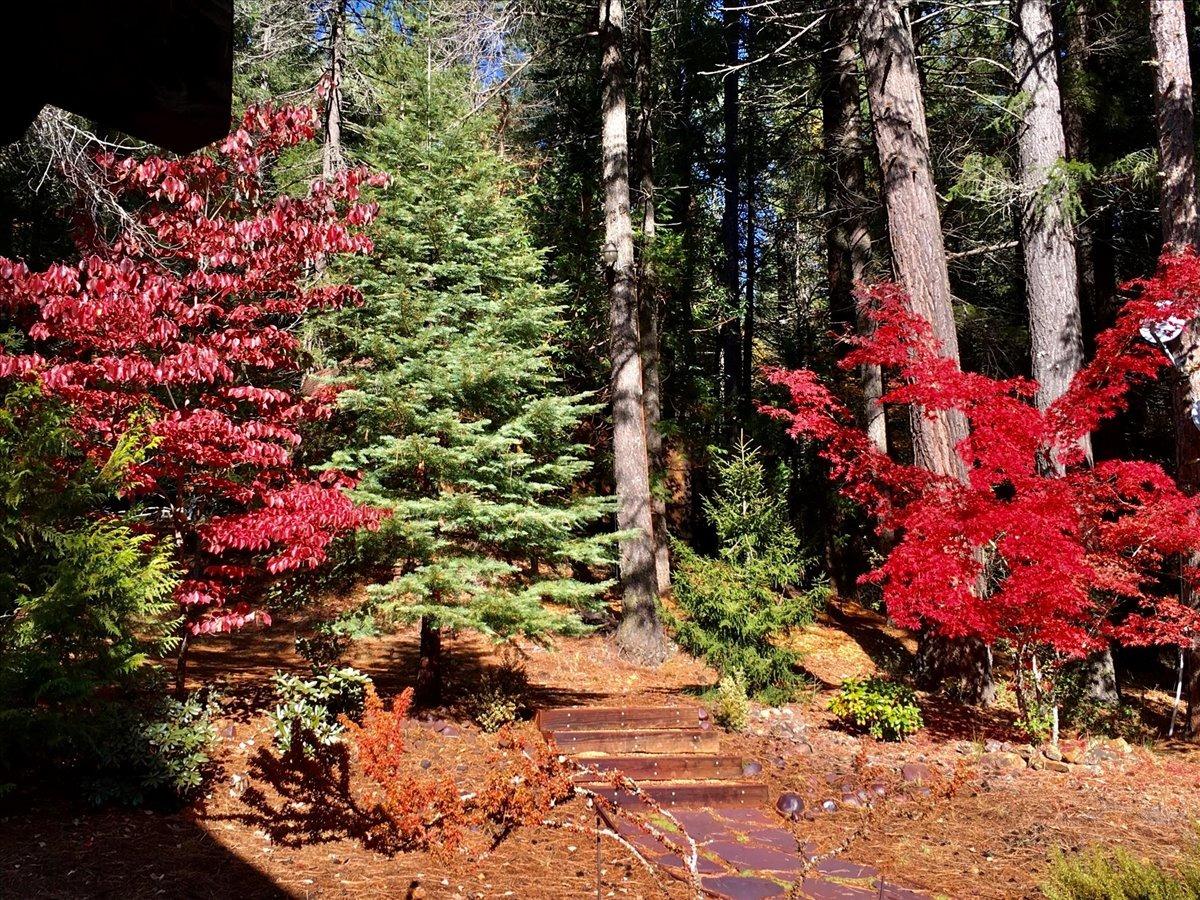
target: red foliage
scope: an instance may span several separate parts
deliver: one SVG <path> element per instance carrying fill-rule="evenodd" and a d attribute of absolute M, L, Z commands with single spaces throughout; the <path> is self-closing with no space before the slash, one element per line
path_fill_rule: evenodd
<path fill-rule="evenodd" d="M 557 802 L 573 793 L 569 772 L 563 758 L 531 727 L 507 726 L 495 735 L 495 749 L 487 757 L 487 773 L 478 789 L 462 791 L 451 776 L 417 769 L 405 746 L 404 733 L 412 703 L 412 689 L 405 689 L 387 709 L 372 687 L 368 687 L 362 723 L 342 720 L 355 751 L 356 766 L 372 787 L 370 802 L 380 824 L 370 831 L 373 845 L 388 850 L 437 849 L 440 853 L 460 849 L 469 833 L 482 833 L 485 825 L 499 832 L 499 837 L 518 826 L 537 823 L 548 814 Z"/>
<path fill-rule="evenodd" d="M 403 734 L 412 702 L 413 689 L 407 689 L 393 699 L 390 709 L 386 708 L 373 687 L 369 685 L 361 725 L 349 720 L 344 721 L 349 736 L 356 749 L 356 760 L 363 774 L 375 787 L 378 795 L 373 799 L 383 825 L 374 829 L 371 836 L 376 845 L 388 849 L 424 849 L 434 846 L 449 853 L 461 845 L 467 825 L 462 801 L 455 783 L 450 777 L 423 774 L 419 777 L 411 772 Z"/>
<path fill-rule="evenodd" d="M 908 311 L 902 289 L 889 283 L 870 290 L 878 327 L 872 336 L 858 339 L 844 366 L 879 362 L 897 375 L 884 404 L 917 404 L 929 411 L 959 409 L 969 421 L 970 435 L 956 448 L 968 474 L 966 483 L 894 461 L 876 451 L 845 408 L 811 371 L 768 371 L 769 380 L 790 392 L 790 408 L 763 407 L 764 411 L 786 422 L 792 436 L 816 441 L 845 493 L 871 513 L 881 530 L 899 533 L 899 541 L 878 570 L 865 577 L 881 584 L 890 615 L 904 627 L 933 629 L 949 637 L 975 636 L 989 643 L 1003 639 L 1020 646 L 1043 644 L 1065 655 L 1081 656 L 1113 640 L 1128 644 L 1190 642 L 1200 627 L 1200 617 L 1168 594 L 1180 557 L 1200 550 L 1200 499 L 1186 496 L 1159 465 L 1139 460 L 1108 460 L 1088 466 L 1079 439 L 1125 408 L 1132 383 L 1153 377 L 1169 362 L 1164 352 L 1139 336 L 1142 326 L 1174 316 L 1187 320 L 1200 313 L 1200 261 L 1190 254 L 1163 259 L 1156 276 L 1130 285 L 1135 294 L 1111 329 L 1098 336 L 1096 358 L 1076 376 L 1067 394 L 1044 413 L 1034 406 L 1035 384 L 1027 379 L 996 379 L 963 371 L 941 355 L 926 322 Z"/>
<path fill-rule="evenodd" d="M 316 262 L 329 255 L 368 252 L 371 243 L 361 232 L 375 208 L 359 201 L 361 186 L 379 180 L 360 168 L 313 185 L 306 197 L 267 197 L 267 176 L 279 152 L 312 138 L 315 122 L 311 109 L 249 109 L 240 127 L 212 152 L 183 158 L 99 159 L 112 188 L 132 211 L 133 225 L 110 243 L 91 236 L 78 264 L 58 264 L 36 273 L 18 261 L 0 260 L 0 312 L 20 327 L 26 338 L 18 345 L 0 348 L 0 378 L 38 379 L 44 392 L 70 403 L 81 443 L 92 458 L 103 464 L 121 436 L 139 423 L 147 429 L 149 453 L 128 473 L 127 497 L 139 508 L 144 526 L 173 547 L 185 579 L 176 593 L 191 633 L 222 632 L 269 617 L 255 606 L 269 577 L 321 564 L 331 541 L 341 533 L 377 522 L 379 513 L 357 507 L 344 493 L 349 479 L 335 472 L 317 478 L 295 460 L 302 426 L 327 415 L 329 396 L 302 397 L 298 389 L 300 348 L 293 329 L 305 312 L 357 300 L 350 286 L 306 284 Z"/>

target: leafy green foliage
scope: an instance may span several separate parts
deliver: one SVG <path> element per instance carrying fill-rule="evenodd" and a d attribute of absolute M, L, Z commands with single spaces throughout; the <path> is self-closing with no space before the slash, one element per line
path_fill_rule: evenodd
<path fill-rule="evenodd" d="M 80 743 L 82 768 L 90 772 L 85 781 L 87 796 L 95 804 L 115 802 L 135 806 L 154 801 L 182 802 L 193 798 L 204 782 L 209 749 L 217 735 L 212 719 L 217 707 L 212 698 L 194 694 L 183 700 L 162 698 L 147 709 L 119 703 L 101 708 L 85 733 L 86 743 Z"/>
<path fill-rule="evenodd" d="M 1043 893 L 1050 900 L 1195 900 L 1200 897 L 1200 862 L 1194 849 L 1177 874 L 1119 848 L 1112 852 L 1093 849 L 1071 857 L 1058 854 L 1054 859 L 1050 876 L 1042 886 Z"/>
<path fill-rule="evenodd" d="M 864 730 L 877 739 L 900 740 L 920 729 L 923 723 L 914 692 L 906 685 L 876 678 L 847 680 L 830 704 L 831 711 L 844 721 Z"/>
<path fill-rule="evenodd" d="M 711 712 L 716 723 L 732 731 L 739 732 L 744 730 L 748 722 L 750 711 L 745 679 L 741 672 L 736 670 L 722 674 L 711 700 Z"/>
<path fill-rule="evenodd" d="M 330 667 L 307 678 L 280 672 L 272 678 L 277 704 L 269 715 L 274 728 L 276 749 L 282 753 L 313 758 L 338 741 L 344 729 L 342 716 L 357 720 L 363 710 L 367 688 L 372 682 L 367 675 L 351 667 L 339 668 Z"/>
<path fill-rule="evenodd" d="M 675 544 L 675 590 L 682 615 L 676 623 L 676 641 L 687 651 L 704 658 L 723 674 L 739 672 L 747 691 L 755 694 L 775 686 L 785 696 L 798 680 L 794 670 L 798 655 L 774 643 L 788 628 L 809 623 L 827 594 L 823 585 L 801 591 L 791 588 L 803 575 L 806 563 L 800 552 L 800 541 L 789 521 L 779 477 L 770 478 L 755 449 L 743 441 L 731 455 L 717 459 L 719 488 L 704 506 L 721 542 L 718 558 L 704 557 L 682 543 Z"/>
<path fill-rule="evenodd" d="M 182 751 L 173 756 L 174 736 L 155 729 L 175 714 L 142 699 L 154 682 L 155 660 L 176 645 L 178 617 L 172 595 L 177 582 L 168 550 L 135 528 L 137 511 L 122 507 L 121 491 L 127 469 L 146 452 L 145 431 L 135 423 L 105 460 L 81 459 L 74 446 L 65 410 L 28 384 L 10 386 L 0 402 L 0 780 L 19 782 L 31 770 L 53 768 L 61 776 L 91 779 L 96 797 L 139 801 L 150 794 L 181 793 L 197 780 Z M 113 747 L 129 747 L 139 742 L 161 760 L 120 762 Z"/>

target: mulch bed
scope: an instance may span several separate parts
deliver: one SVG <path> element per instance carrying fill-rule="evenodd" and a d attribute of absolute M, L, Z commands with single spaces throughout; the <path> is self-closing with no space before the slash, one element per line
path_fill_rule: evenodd
<path fill-rule="evenodd" d="M 88 810 L 52 794 L 50 786 L 29 786 L 0 810 L 0 895 L 26 897 L 595 897 L 598 882 L 595 839 L 563 828 L 529 827 L 512 832 L 486 854 L 380 853 L 364 847 L 340 808 L 312 785 L 271 765 L 269 725 L 265 719 L 270 677 L 277 669 L 304 670 L 291 642 L 305 622 L 298 620 L 261 632 L 245 632 L 200 646 L 192 671 L 197 678 L 220 676 L 226 697 L 214 779 L 204 800 L 183 812 Z M 785 712 L 755 719 L 751 733 L 725 736 L 721 750 L 758 761 L 773 792 L 800 793 L 809 816 L 783 826 L 816 851 L 879 870 L 884 878 L 939 897 L 1034 897 L 1054 852 L 1092 846 L 1123 847 L 1141 856 L 1172 864 L 1187 848 L 1200 811 L 1200 753 L 1186 745 L 1138 749 L 1119 765 L 1101 772 L 988 774 L 979 769 L 970 745 L 1013 738 L 1011 718 L 925 703 L 926 730 L 908 743 L 882 744 L 829 727 L 828 689 Z M 621 661 L 605 636 L 560 641 L 554 651 L 527 644 L 524 661 L 536 705 L 695 703 L 694 693 L 716 680 L 712 670 L 678 653 L 653 673 Z M 481 758 L 476 730 L 461 720 L 469 692 L 498 657 L 487 643 L 463 635 L 447 642 L 452 673 L 448 706 L 436 715 L 455 724 L 453 737 L 415 726 L 411 751 L 468 777 Z M 674 878 L 644 870 L 629 852 L 612 842 L 599 847 L 602 897 L 688 897 L 689 887 Z M 408 631 L 359 644 L 348 662 L 372 674 L 384 696 L 402 688 L 415 663 L 416 634 Z M 860 659 L 840 649 L 827 629 L 820 642 L 831 646 L 821 681 L 836 683 L 836 658 Z M 587 826 L 594 815 L 579 800 L 561 807 L 557 819 Z M 878 783 L 885 794 L 859 806 L 841 800 Z M 907 782 L 901 773 L 906 764 L 926 767 L 930 776 Z M 820 811 L 826 800 L 834 800 L 835 812 Z"/>

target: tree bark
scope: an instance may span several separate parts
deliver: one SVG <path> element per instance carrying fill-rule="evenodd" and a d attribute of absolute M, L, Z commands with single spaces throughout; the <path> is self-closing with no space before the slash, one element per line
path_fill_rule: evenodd
<path fill-rule="evenodd" d="M 898 280 L 907 291 L 912 310 L 929 322 L 943 356 L 958 362 L 959 353 L 939 209 L 930 156 L 926 118 L 912 34 L 898 0 L 864 0 L 860 5 L 860 46 L 864 63 L 873 128 L 879 155 L 892 256 Z M 941 684 L 969 702 L 991 702 L 994 696 L 988 651 L 979 641 L 948 641 L 932 635 L 923 636 L 921 656 L 928 682 Z M 968 435 L 965 417 L 954 411 L 932 413 L 914 406 L 911 412 L 914 463 L 932 472 L 964 480 L 967 474 L 955 446 Z"/>
<path fill-rule="evenodd" d="M 1073 228 L 1067 208 L 1069 187 L 1058 185 L 1067 153 L 1055 54 L 1054 31 L 1047 0 L 1017 0 L 1017 30 L 1014 51 L 1018 91 L 1025 97 L 1024 118 L 1017 139 L 1022 196 L 1021 231 L 1032 356 L 1032 376 L 1038 383 L 1036 403 L 1043 410 L 1064 394 L 1084 362 L 1078 274 Z"/>
<path fill-rule="evenodd" d="M 899 281 L 907 291 L 913 311 L 931 323 L 934 336 L 940 343 L 942 356 L 958 361 L 959 353 L 939 211 L 930 157 L 926 118 L 911 33 L 897 0 L 864 0 L 859 38 L 867 76 L 869 103 L 880 160 L 893 260 Z M 912 418 L 915 463 L 935 473 L 961 478 L 966 476 L 954 446 L 968 434 L 965 419 L 956 412 L 929 414 L 914 408 Z"/>
<path fill-rule="evenodd" d="M 824 138 L 827 269 L 831 308 L 854 316 L 857 334 L 867 336 L 874 331 L 873 321 L 855 297 L 856 286 L 866 281 L 872 242 L 867 220 L 865 148 L 860 119 L 860 94 L 854 38 L 854 19 L 846 2 L 833 3 L 824 22 L 822 65 L 822 105 Z M 860 419 L 869 438 L 880 452 L 887 453 L 886 417 L 880 401 L 883 393 L 882 368 L 876 364 L 859 367 L 859 382 L 861 393 Z"/>
<path fill-rule="evenodd" d="M 326 180 L 345 168 L 341 134 L 342 118 L 342 83 L 345 65 L 345 0 L 333 0 L 328 17 L 328 60 L 326 76 L 328 94 L 326 100 L 323 126 L 322 175 Z"/>
<path fill-rule="evenodd" d="M 623 596 L 623 616 L 615 637 L 621 654 L 647 664 L 659 664 L 666 656 L 666 643 L 659 612 L 653 537 L 649 464 L 644 417 L 639 318 L 630 201 L 625 71 L 622 49 L 624 38 L 624 0 L 601 0 L 599 29 L 601 46 L 602 180 L 604 194 L 606 246 L 615 252 L 615 260 L 609 268 L 611 385 L 613 416 L 614 473 L 618 503 L 618 529 L 633 533 L 620 544 L 620 573 Z"/>
<path fill-rule="evenodd" d="M 441 703 L 443 686 L 442 641 L 441 628 L 427 617 L 421 617 L 420 625 L 419 665 L 414 693 L 415 702 L 423 706 L 435 706 Z"/>
<path fill-rule="evenodd" d="M 658 592 L 667 592 L 671 585 L 670 553 L 666 519 L 664 449 L 660 425 L 662 417 L 662 391 L 659 316 L 659 292 L 653 265 L 653 247 L 657 234 L 655 194 L 653 116 L 654 104 L 654 84 L 652 66 L 652 12 L 648 3 L 643 0 L 639 24 L 635 84 L 639 100 L 639 112 L 636 133 L 639 186 L 641 195 L 644 251 L 641 261 L 638 291 L 645 431 L 652 478 L 652 512 L 653 540 Z"/>
<path fill-rule="evenodd" d="M 1193 93 L 1183 0 L 1150 0 L 1150 24 L 1155 63 L 1155 108 L 1162 183 L 1160 209 L 1164 250 L 1177 252 L 1200 245 L 1200 210 L 1197 206 Z M 1200 432 L 1192 422 L 1191 410 L 1200 397 L 1200 328 L 1195 321 L 1189 323 L 1181 338 L 1182 370 L 1173 389 L 1176 448 L 1176 478 L 1181 488 L 1189 494 L 1200 490 Z M 1200 651 L 1194 645 L 1185 653 L 1186 689 L 1188 702 L 1187 731 L 1193 738 L 1200 737 Z M 1185 580 L 1181 578 L 1181 597 L 1192 606 L 1200 601 Z"/>
<path fill-rule="evenodd" d="M 724 259 L 721 278 L 727 300 L 727 320 L 719 328 L 723 376 L 722 381 L 724 400 L 731 410 L 741 395 L 740 377 L 742 370 L 740 358 L 741 348 L 739 321 L 741 313 L 741 250 L 740 227 L 741 195 L 740 94 L 740 70 L 735 68 L 739 64 L 743 30 L 743 12 L 731 5 L 723 8 L 723 28 L 726 46 L 725 63 L 730 70 L 723 75 L 723 157 L 722 161 L 723 201 L 721 232 Z"/>

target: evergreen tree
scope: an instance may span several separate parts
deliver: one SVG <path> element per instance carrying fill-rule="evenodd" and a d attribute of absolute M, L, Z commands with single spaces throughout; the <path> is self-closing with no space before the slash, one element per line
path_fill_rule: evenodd
<path fill-rule="evenodd" d="M 422 685 L 427 700 L 437 697 L 440 628 L 473 629 L 495 638 L 583 630 L 574 608 L 593 603 L 607 584 L 586 584 L 570 576 L 581 568 L 610 565 L 611 535 L 592 535 L 612 510 L 611 501 L 576 491 L 590 467 L 574 437 L 583 418 L 598 410 L 585 395 L 566 395 L 557 377 L 550 342 L 560 327 L 559 290 L 542 285 L 543 258 L 529 235 L 518 167 L 490 145 L 494 121 L 487 112 L 474 112 L 468 100 L 469 72 L 432 68 L 418 38 L 398 36 L 374 59 L 376 83 L 387 86 L 386 114 L 369 129 L 364 153 L 369 166 L 390 173 L 392 184 L 380 194 L 374 258 L 342 273 L 364 292 L 363 304 L 337 312 L 318 332 L 327 358 L 350 388 L 340 395 L 347 440 L 333 462 L 361 472 L 360 497 L 393 513 L 377 538 L 395 567 L 396 577 L 372 590 L 369 610 L 377 621 L 422 621 Z"/>
<path fill-rule="evenodd" d="M 747 689 L 770 699 L 786 699 L 796 679 L 793 668 L 799 657 L 774 643 L 788 628 L 809 623 L 827 593 L 821 585 L 802 592 L 795 589 L 810 561 L 801 554 L 801 541 L 789 521 L 783 479 L 768 472 L 755 448 L 743 439 L 731 454 L 717 456 L 718 489 L 704 504 L 705 513 L 716 530 L 720 546 L 718 559 L 703 557 L 682 543 L 676 545 L 678 559 L 677 598 L 684 615 L 677 625 L 677 640 L 686 650 L 704 658 L 726 675 L 744 680 Z"/>

